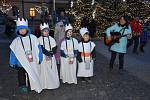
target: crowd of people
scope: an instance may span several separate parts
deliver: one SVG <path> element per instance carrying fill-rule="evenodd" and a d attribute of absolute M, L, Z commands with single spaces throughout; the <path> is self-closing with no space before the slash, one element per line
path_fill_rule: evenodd
<path fill-rule="evenodd" d="M 26 93 L 33 90 L 39 93 L 45 89 L 55 89 L 59 88 L 60 84 L 60 78 L 62 81 L 62 83 L 73 84 L 77 84 L 77 78 L 81 78 L 82 82 L 86 82 L 90 83 L 92 82 L 91 78 L 93 77 L 93 73 L 94 61 L 96 58 L 95 43 L 90 39 L 96 31 L 95 29 L 96 25 L 94 19 L 88 26 L 84 20 L 79 31 L 82 39 L 78 40 L 73 37 L 73 26 L 69 22 L 68 17 L 60 17 L 56 23 L 55 28 L 54 37 L 50 36 L 50 26 L 47 22 L 43 22 L 39 25 L 40 31 L 40 35 L 37 37 L 31 33 L 30 27 L 29 29 L 28 24 L 28 20 L 23 18 L 18 18 L 16 22 L 16 32 L 17 36 L 10 45 L 11 52 L 10 53 L 10 66 L 18 70 L 18 82 L 19 88 L 21 92 Z M 110 71 L 112 70 L 117 54 L 119 55 L 119 71 L 124 71 L 124 55 L 127 53 L 127 49 L 134 43 L 133 53 L 138 54 L 138 47 L 141 52 L 144 52 L 144 47 L 148 41 L 149 25 L 150 27 L 148 20 L 140 21 L 137 17 L 129 21 L 128 16 L 122 16 L 115 24 L 110 27 L 106 29 L 106 36 L 109 42 L 110 41 L 116 42 L 108 47 L 111 53 L 111 57 L 109 65 Z M 120 34 L 120 36 L 113 36 L 116 32 Z M 58 71 L 58 66 L 60 66 L 60 71 Z M 90 27 L 93 27 L 94 30 L 91 30 Z M 64 16 L 64 12 L 60 14 Z M 138 46 L 140 42 L 140 47 Z"/>

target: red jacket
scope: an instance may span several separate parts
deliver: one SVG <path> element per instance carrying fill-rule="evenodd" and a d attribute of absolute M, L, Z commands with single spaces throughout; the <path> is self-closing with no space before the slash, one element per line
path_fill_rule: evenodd
<path fill-rule="evenodd" d="M 138 20 L 134 19 L 130 22 L 131 30 L 133 34 L 136 33 L 136 35 L 141 35 L 142 31 L 142 25 Z"/>

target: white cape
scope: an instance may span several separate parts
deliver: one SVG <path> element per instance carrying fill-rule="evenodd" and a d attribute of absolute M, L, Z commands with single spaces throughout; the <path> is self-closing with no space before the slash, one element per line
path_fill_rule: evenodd
<path fill-rule="evenodd" d="M 38 64 L 39 59 L 38 56 L 39 51 L 38 48 L 38 42 L 36 37 L 32 35 L 30 35 L 31 37 L 32 45 L 33 51 L 32 49 L 33 58 L 33 62 L 30 63 L 27 59 L 23 48 L 21 44 L 21 41 L 19 37 L 18 37 L 11 43 L 10 47 L 11 49 L 14 53 L 16 57 L 21 64 L 24 69 L 25 69 L 29 76 L 31 90 L 34 90 L 39 93 L 42 91 L 41 85 L 39 77 L 39 68 L 40 68 Z"/>
<path fill-rule="evenodd" d="M 42 86 L 42 89 L 55 89 L 59 87 L 60 83 L 59 84 L 59 79 L 57 67 L 55 56 L 52 57 L 52 60 L 48 61 L 46 61 L 46 57 L 43 53 L 43 60 L 41 64 L 41 71 L 40 78 Z M 49 44 L 48 38 L 44 37 L 45 47 L 48 51 L 50 49 Z M 55 40 L 51 37 L 49 35 L 50 43 L 52 48 L 56 46 L 56 44 Z M 43 45 L 43 38 L 41 37 L 38 39 L 40 43 L 40 45 Z"/>
<path fill-rule="evenodd" d="M 84 62 L 79 63 L 78 61 L 78 71 L 77 76 L 80 77 L 92 77 L 93 75 L 93 68 L 94 62 L 91 58 L 91 61 L 89 65 L 89 68 L 88 69 L 86 68 L 87 66 L 84 60 L 84 58 L 82 55 L 82 61 Z M 79 50 L 78 48 L 79 52 L 83 52 L 83 46 L 84 44 L 84 51 L 85 49 L 84 53 L 91 53 L 93 50 L 95 46 L 95 44 L 91 41 L 87 43 L 83 43 L 83 44 L 82 46 L 82 42 L 79 43 Z"/>
<path fill-rule="evenodd" d="M 77 66 L 76 59 L 75 57 L 74 62 L 73 64 L 68 64 L 68 58 L 65 58 L 61 57 L 61 63 L 60 76 L 61 80 L 62 78 L 63 83 L 67 83 L 66 82 L 70 84 L 74 83 L 77 84 L 76 70 Z"/>
<path fill-rule="evenodd" d="M 76 73 L 77 65 L 76 58 L 75 56 L 73 64 L 69 64 L 68 61 L 69 61 L 69 57 L 66 58 L 62 57 L 61 58 L 61 64 L 60 73 L 60 77 L 62 80 L 64 84 L 66 82 L 70 84 L 74 83 L 77 84 L 77 78 Z M 63 50 L 65 54 L 69 55 L 68 54 L 74 55 L 74 51 L 72 50 L 78 50 L 78 41 L 74 38 L 71 39 L 73 40 L 67 40 L 67 47 L 66 44 L 66 40 L 62 41 L 61 46 L 61 50 Z"/>
<path fill-rule="evenodd" d="M 58 88 L 60 84 L 59 81 L 58 72 L 56 63 L 55 56 L 54 58 L 53 56 L 51 61 L 46 61 L 44 60 L 41 64 L 41 72 L 40 77 L 41 79 L 42 89 L 54 89 Z"/>

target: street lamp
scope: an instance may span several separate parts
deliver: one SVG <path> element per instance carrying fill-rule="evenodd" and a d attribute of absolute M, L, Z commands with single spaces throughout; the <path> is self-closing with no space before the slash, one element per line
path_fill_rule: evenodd
<path fill-rule="evenodd" d="M 30 9 L 29 13 L 30 17 L 35 17 L 35 8 L 30 8 Z"/>
<path fill-rule="evenodd" d="M 34 18 L 36 14 L 35 12 L 35 8 L 30 8 L 29 11 L 29 15 L 32 19 L 32 28 L 34 31 Z"/>

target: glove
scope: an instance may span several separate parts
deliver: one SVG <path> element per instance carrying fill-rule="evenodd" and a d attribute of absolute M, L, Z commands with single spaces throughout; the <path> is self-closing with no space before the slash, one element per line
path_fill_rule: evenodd
<path fill-rule="evenodd" d="M 52 57 L 53 57 L 53 52 L 51 51 L 49 51 L 49 56 Z"/>
<path fill-rule="evenodd" d="M 39 61 L 38 64 L 41 64 L 41 61 Z"/>
<path fill-rule="evenodd" d="M 20 68 L 16 65 L 10 65 L 10 67 L 16 70 L 18 70 Z"/>
<path fill-rule="evenodd" d="M 95 60 L 96 62 L 96 58 L 92 58 L 94 62 Z"/>
<path fill-rule="evenodd" d="M 83 62 L 81 58 L 79 61 L 78 59 L 79 63 Z"/>
<path fill-rule="evenodd" d="M 81 52 L 78 52 L 77 56 L 76 57 L 79 62 L 79 63 L 83 62 L 82 58 L 81 57 Z"/>
<path fill-rule="evenodd" d="M 78 54 L 78 50 L 74 50 L 74 55 L 76 58 Z"/>
<path fill-rule="evenodd" d="M 43 46 L 42 44 L 41 46 L 43 54 L 45 54 L 47 56 L 53 57 L 53 52 L 51 51 L 46 50 Z"/>
<path fill-rule="evenodd" d="M 63 50 L 61 50 L 61 57 L 67 58 L 68 56 L 68 54 L 67 56 Z"/>

